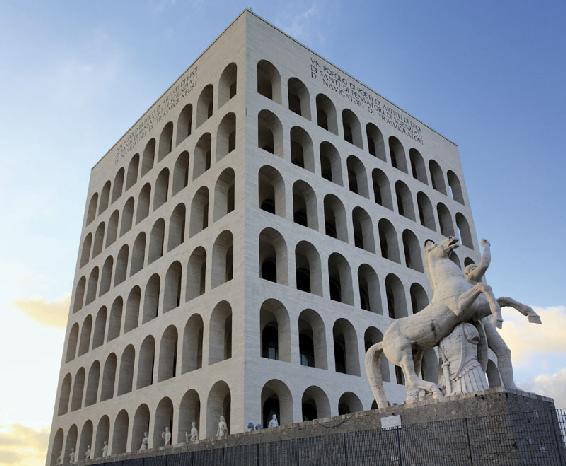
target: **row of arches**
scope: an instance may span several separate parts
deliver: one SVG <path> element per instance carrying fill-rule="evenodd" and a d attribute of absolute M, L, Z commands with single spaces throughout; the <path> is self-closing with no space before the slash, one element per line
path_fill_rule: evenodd
<path fill-rule="evenodd" d="M 363 150 L 365 146 L 369 153 L 387 163 L 387 152 L 392 166 L 406 173 L 411 173 L 414 178 L 426 184 L 430 181 L 433 188 L 446 195 L 448 184 L 452 198 L 458 202 L 464 204 L 464 198 L 461 184 L 457 175 L 451 169 L 447 173 L 447 183 L 445 181 L 443 172 L 437 161 L 431 159 L 428 164 L 428 174 L 425 161 L 420 152 L 412 147 L 409 151 L 409 160 L 407 161 L 405 150 L 398 138 L 391 136 L 387 141 L 387 150 L 382 131 L 372 122 L 367 123 L 364 132 L 358 116 L 351 109 L 342 109 L 340 126 L 338 120 L 339 113 L 331 99 L 320 92 L 313 101 L 316 108 L 316 121 L 317 125 L 336 135 L 341 134 L 344 140 Z M 258 116 L 258 147 L 278 155 L 282 156 L 282 127 L 278 118 L 271 112 L 263 109 Z M 281 104 L 282 86 L 281 75 L 275 66 L 267 60 L 260 60 L 257 64 L 257 92 L 267 98 Z M 299 78 L 292 77 L 287 80 L 287 101 L 289 110 L 309 120 L 311 119 L 311 100 L 308 88 Z M 308 160 L 301 164 L 301 157 L 294 157 L 293 140 L 302 140 L 307 144 L 309 136 L 301 127 L 292 127 L 291 132 L 292 163 L 313 171 L 312 162 L 308 153 L 303 155 Z"/>
<path fill-rule="evenodd" d="M 143 178 L 153 167 L 157 156 L 158 163 L 170 153 L 174 146 L 184 141 L 192 132 L 194 119 L 197 128 L 213 115 L 214 107 L 214 89 L 212 84 L 207 84 L 200 93 L 193 111 L 193 104 L 188 104 L 184 106 L 178 117 L 176 127 L 171 120 L 164 125 L 157 142 L 155 138 L 151 138 L 147 143 L 141 155 L 136 153 L 130 160 L 127 169 L 121 166 L 115 175 L 113 183 L 109 180 L 105 183 L 100 191 L 95 193 L 90 197 L 87 209 L 86 224 L 90 224 L 97 216 L 102 213 L 126 191 L 136 184 L 139 178 Z M 235 148 L 235 137 L 236 123 L 234 113 L 227 113 L 218 127 L 216 160 L 219 160 Z M 236 63 L 231 63 L 223 69 L 218 82 L 217 99 L 217 108 L 221 107 L 237 93 L 237 67 Z M 202 158 L 206 161 L 206 147 L 210 139 L 210 133 L 205 133 L 199 140 L 195 147 L 195 154 L 199 151 L 203 151 Z"/>
<path fill-rule="evenodd" d="M 194 179 L 210 168 L 210 134 L 206 133 L 199 139 L 191 160 L 188 151 L 184 151 L 179 155 L 171 172 L 168 168 L 163 168 L 156 178 L 154 183 L 146 183 L 141 189 L 136 199 L 132 196 L 125 202 L 121 215 L 118 209 L 114 210 L 107 221 L 100 222 L 95 231 L 86 234 L 82 243 L 79 264 L 81 268 L 102 252 L 104 248 L 109 246 L 131 229 L 134 223 L 138 224 L 148 216 L 151 211 L 155 211 L 189 185 L 190 170 Z M 233 168 L 226 168 L 218 177 L 214 190 L 215 194 L 213 216 L 214 221 L 234 209 L 235 174 Z M 201 187 L 195 196 L 199 201 L 206 200 L 207 211 L 201 215 L 208 214 L 208 187 Z M 233 130 L 230 134 L 230 142 L 226 146 L 226 150 L 234 150 Z M 222 126 L 226 119 L 234 118 L 234 114 L 230 113 L 223 120 Z M 219 137 L 217 144 L 217 149 L 223 139 Z"/>

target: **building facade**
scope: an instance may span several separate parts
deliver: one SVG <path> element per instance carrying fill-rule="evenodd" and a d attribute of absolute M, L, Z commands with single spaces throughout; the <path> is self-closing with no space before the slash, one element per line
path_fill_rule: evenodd
<path fill-rule="evenodd" d="M 92 169 L 46 464 L 56 464 L 61 455 L 68 461 L 72 451 L 82 461 L 89 446 L 93 457 L 100 457 L 106 442 L 111 455 L 139 450 L 145 432 L 149 433 L 149 448 L 162 445 L 162 431 L 169 426 L 174 444 L 183 442 L 194 420 L 201 439 L 214 437 L 220 414 L 225 416 L 231 433 L 244 432 L 249 422 L 265 424 L 274 412 L 282 424 L 370 409 L 373 401 L 363 368 L 364 350 L 379 339 L 391 320 L 417 312 L 427 304 L 430 293 L 423 271 L 422 248 L 424 241 L 457 234 L 463 243 L 455 259 L 462 266 L 477 258 L 477 241 L 456 145 L 246 9 L 129 130 Z M 400 402 L 405 394 L 399 369 L 384 363 L 382 370 L 389 399 Z M 425 357 L 424 377 L 435 378 L 436 358 L 434 351 Z"/>

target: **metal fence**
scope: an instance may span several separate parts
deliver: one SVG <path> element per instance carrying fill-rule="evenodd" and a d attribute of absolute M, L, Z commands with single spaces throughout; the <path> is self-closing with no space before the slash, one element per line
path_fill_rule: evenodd
<path fill-rule="evenodd" d="M 390 430 L 376 429 L 334 433 L 330 432 L 326 435 L 285 439 L 274 441 L 261 441 L 262 435 L 257 435 L 254 443 L 235 445 L 213 443 L 206 449 L 192 451 L 172 452 L 144 458 L 131 458 L 105 463 L 109 466 L 382 466 L 513 466 L 517 465 L 534 466 L 566 466 L 565 446 L 566 438 L 566 410 L 556 410 L 556 416 L 550 411 L 540 413 L 536 411 L 414 424 Z"/>

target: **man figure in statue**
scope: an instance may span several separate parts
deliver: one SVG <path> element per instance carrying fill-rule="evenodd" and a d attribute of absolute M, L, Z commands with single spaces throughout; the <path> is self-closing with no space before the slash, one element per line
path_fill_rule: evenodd
<path fill-rule="evenodd" d="M 109 456 L 108 446 L 107 441 L 104 441 L 103 447 L 102 450 L 102 458 L 105 458 Z"/>
<path fill-rule="evenodd" d="M 219 419 L 217 430 L 217 439 L 224 439 L 227 437 L 228 433 L 228 427 L 226 422 L 224 416 L 221 415 Z"/>
<path fill-rule="evenodd" d="M 190 441 L 193 442 L 197 442 L 199 438 L 199 435 L 198 430 L 196 426 L 196 422 L 194 421 L 193 420 L 190 434 Z"/>
<path fill-rule="evenodd" d="M 268 424 L 268 428 L 274 428 L 279 427 L 279 423 L 277 417 L 278 416 L 274 413 Z"/>
<path fill-rule="evenodd" d="M 70 464 L 74 464 L 75 462 L 75 449 L 73 448 L 69 454 L 69 462 Z"/>
<path fill-rule="evenodd" d="M 88 445 L 88 446 L 84 454 L 85 456 L 85 458 L 83 459 L 87 460 L 91 459 L 91 445 Z"/>
<path fill-rule="evenodd" d="M 164 442 L 164 447 L 167 447 L 171 445 L 171 440 L 172 436 L 170 430 L 168 426 L 167 425 L 164 429 L 164 430 L 161 435 Z"/>
<path fill-rule="evenodd" d="M 148 434 L 149 433 L 145 432 L 144 433 L 140 447 L 138 451 L 140 452 L 148 449 Z"/>

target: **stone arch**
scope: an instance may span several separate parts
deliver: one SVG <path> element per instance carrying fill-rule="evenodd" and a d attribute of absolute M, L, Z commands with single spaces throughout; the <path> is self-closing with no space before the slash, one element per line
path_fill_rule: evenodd
<path fill-rule="evenodd" d="M 81 328 L 79 343 L 78 354 L 79 356 L 88 352 L 90 348 L 90 344 L 92 331 L 92 316 L 88 314 L 83 321 Z"/>
<path fill-rule="evenodd" d="M 344 140 L 356 146 L 361 149 L 363 149 L 363 145 L 361 127 L 360 122 L 358 118 L 354 112 L 348 109 L 344 109 L 342 112 L 342 118 L 343 132 Z"/>
<path fill-rule="evenodd" d="M 349 185 L 349 190 L 359 195 L 369 198 L 369 193 L 367 176 L 364 164 L 354 154 L 347 157 L 347 169 Z"/>
<path fill-rule="evenodd" d="M 335 252 L 330 255 L 328 259 L 328 273 L 330 297 L 331 300 L 341 302 L 349 305 L 353 305 L 353 290 L 350 266 L 347 260 L 340 254 Z"/>
<path fill-rule="evenodd" d="M 173 325 L 169 325 L 165 330 L 161 338 L 159 355 L 158 376 L 158 382 L 170 379 L 176 376 L 177 356 L 177 349 L 178 333 L 176 327 Z"/>
<path fill-rule="evenodd" d="M 117 364 L 117 358 L 115 353 L 110 353 L 107 358 L 104 366 L 100 398 L 100 401 L 104 401 L 110 399 L 114 396 L 114 391 L 115 379 Z"/>
<path fill-rule="evenodd" d="M 324 199 L 325 229 L 325 234 L 345 242 L 348 242 L 348 234 L 345 208 L 341 200 L 336 196 L 332 194 L 327 194 Z"/>
<path fill-rule="evenodd" d="M 364 334 L 364 347 L 366 352 L 372 346 L 376 343 L 383 341 L 383 335 L 381 331 L 373 326 L 369 326 L 366 330 Z M 389 382 L 390 380 L 389 363 L 385 357 L 380 357 L 380 369 L 382 377 L 384 382 Z"/>
<path fill-rule="evenodd" d="M 219 161 L 227 155 L 231 153 L 236 147 L 236 118 L 234 113 L 230 112 L 225 115 L 222 120 L 217 129 L 216 148 L 216 160 Z"/>
<path fill-rule="evenodd" d="M 179 443 L 185 438 L 185 434 L 189 438 L 192 425 L 194 421 L 198 430 L 201 431 L 201 418 L 200 414 L 201 408 L 200 398 L 198 392 L 193 389 L 189 389 L 182 397 L 179 407 L 177 438 Z"/>
<path fill-rule="evenodd" d="M 297 78 L 293 77 L 288 80 L 288 108 L 293 112 L 307 119 L 311 120 L 310 105 L 310 96 L 307 88 L 302 81 Z"/>
<path fill-rule="evenodd" d="M 356 332 L 353 326 L 348 320 L 342 318 L 335 321 L 333 328 L 334 360 L 336 372 L 340 372 L 351 375 L 360 375 L 360 367 L 358 353 L 358 345 Z"/>
<path fill-rule="evenodd" d="M 101 191 L 101 193 L 99 201 L 99 207 L 98 214 L 100 214 L 105 211 L 108 207 L 110 198 L 111 185 L 111 181 L 106 181 Z"/>
<path fill-rule="evenodd" d="M 120 236 L 122 236 L 130 230 L 132 226 L 134 214 L 134 198 L 130 197 L 125 204 L 122 212 L 122 216 L 120 230 Z"/>
<path fill-rule="evenodd" d="M 114 243 L 117 238 L 118 231 L 119 217 L 119 212 L 116 208 L 111 215 L 108 222 L 108 229 L 107 231 L 105 247 L 107 247 Z"/>
<path fill-rule="evenodd" d="M 419 151 L 412 147 L 409 151 L 409 156 L 411 167 L 411 171 L 413 178 L 418 180 L 425 184 L 428 184 L 426 169 L 425 163 L 423 158 Z"/>
<path fill-rule="evenodd" d="M 50 466 L 55 466 L 59 461 L 62 455 L 63 445 L 63 429 L 59 428 L 56 432 L 53 438 L 52 445 L 50 464 Z"/>
<path fill-rule="evenodd" d="M 382 314 L 382 310 L 381 301 L 379 280 L 378 276 L 374 269 L 369 264 L 363 264 L 358 267 L 358 287 L 360 298 L 360 305 L 361 309 L 375 313 Z"/>
<path fill-rule="evenodd" d="M 85 306 L 95 300 L 97 293 L 98 284 L 99 276 L 99 269 L 96 265 L 91 271 L 89 275 L 88 283 L 85 301 Z"/>
<path fill-rule="evenodd" d="M 284 305 L 276 299 L 268 299 L 261 304 L 259 316 L 259 329 L 260 339 L 261 357 L 269 359 L 291 362 L 291 337 L 290 322 L 288 312 Z"/>
<path fill-rule="evenodd" d="M 234 250 L 233 245 L 233 233 L 229 230 L 223 230 L 217 237 L 213 245 L 211 271 L 211 287 L 214 288 L 233 279 L 234 270 L 233 259 Z"/>
<path fill-rule="evenodd" d="M 209 328 L 209 364 L 232 358 L 232 309 L 230 305 L 227 301 L 221 301 L 216 305 L 211 314 Z"/>
<path fill-rule="evenodd" d="M 191 135 L 192 131 L 193 109 L 192 104 L 186 104 L 183 108 L 179 115 L 177 122 L 177 133 L 176 144 L 179 144 L 189 136 Z"/>
<path fill-rule="evenodd" d="M 343 185 L 342 174 L 342 168 L 340 156 L 335 146 L 329 142 L 324 141 L 320 143 L 320 154 L 321 176 L 327 180 L 342 186 Z"/>
<path fill-rule="evenodd" d="M 169 397 L 163 397 L 158 404 L 155 413 L 155 420 L 153 436 L 153 448 L 164 447 L 164 439 L 162 438 L 162 434 L 167 427 L 172 436 L 173 429 L 174 413 L 172 401 Z"/>
<path fill-rule="evenodd" d="M 147 404 L 141 404 L 136 410 L 134 417 L 132 429 L 131 446 L 131 451 L 136 453 L 140 449 L 144 436 L 144 434 L 148 433 L 148 439 L 149 441 L 150 412 Z"/>
<path fill-rule="evenodd" d="M 182 374 L 190 371 L 200 369 L 202 366 L 203 352 L 203 332 L 204 326 L 202 317 L 198 314 L 194 314 L 188 319 L 184 329 L 183 335 L 182 358 Z"/>
<path fill-rule="evenodd" d="M 267 428 L 270 420 L 275 413 L 280 425 L 292 424 L 293 420 L 293 401 L 291 392 L 285 383 L 277 379 L 271 379 L 263 385 L 261 393 L 261 403 L 262 423 L 264 428 Z"/>
<path fill-rule="evenodd" d="M 122 454 L 126 452 L 127 444 L 128 433 L 129 423 L 129 416 L 126 410 L 122 408 L 119 412 L 114 422 L 113 434 L 112 441 L 112 455 Z"/>
<path fill-rule="evenodd" d="M 188 151 L 183 151 L 178 157 L 173 169 L 172 186 L 172 194 L 173 196 L 188 186 L 189 178 L 190 157 Z"/>
<path fill-rule="evenodd" d="M 389 145 L 389 149 L 390 155 L 391 165 L 401 171 L 408 173 L 407 167 L 407 163 L 404 149 L 400 141 L 396 137 L 392 136 L 388 139 Z"/>
<path fill-rule="evenodd" d="M 420 272 L 424 272 L 423 262 L 422 258 L 421 247 L 418 238 L 411 230 L 405 229 L 402 234 L 402 238 L 404 253 L 405 263 L 407 267 Z"/>
<path fill-rule="evenodd" d="M 149 334 L 142 342 L 139 353 L 136 388 L 139 389 L 153 384 L 153 377 L 155 357 L 155 339 Z"/>
<path fill-rule="evenodd" d="M 473 249 L 473 243 L 472 236 L 469 224 L 466 218 L 462 213 L 458 212 L 455 216 L 456 224 L 458 228 L 459 236 L 462 244 L 468 248 Z"/>
<path fill-rule="evenodd" d="M 75 462 L 77 458 L 76 453 L 76 449 L 78 437 L 78 428 L 74 423 L 69 429 L 67 433 L 65 445 L 65 449 L 64 462 L 66 463 L 69 459 L 71 452 L 75 452 L 73 460 Z"/>
<path fill-rule="evenodd" d="M 362 403 L 359 398 L 355 393 L 351 392 L 345 392 L 340 396 L 338 406 L 338 414 L 341 415 L 357 412 L 363 411 Z"/>
<path fill-rule="evenodd" d="M 97 210 L 98 202 L 98 193 L 94 193 L 91 197 L 89 201 L 87 212 L 86 225 L 90 224 L 94 219 L 95 219 Z"/>
<path fill-rule="evenodd" d="M 189 237 L 191 237 L 208 227 L 209 207 L 209 189 L 205 186 L 200 187 L 194 195 L 191 206 L 189 229 Z"/>
<path fill-rule="evenodd" d="M 143 306 L 143 310 L 142 323 L 145 323 L 155 318 L 159 315 L 160 289 L 160 276 L 156 273 L 149 278 L 145 290 Z"/>
<path fill-rule="evenodd" d="M 155 147 L 156 143 L 154 137 L 148 141 L 145 147 L 142 155 L 141 172 L 141 178 L 146 174 L 153 168 L 155 156 Z"/>
<path fill-rule="evenodd" d="M 138 177 L 139 167 L 139 154 L 136 153 L 130 160 L 126 176 L 126 182 L 125 189 L 127 190 L 133 186 L 134 186 L 137 181 Z"/>
<path fill-rule="evenodd" d="M 91 249 L 92 245 L 92 233 L 88 233 L 85 237 L 83 241 L 81 252 L 80 263 L 79 263 L 81 268 L 82 267 L 87 264 L 90 258 Z"/>
<path fill-rule="evenodd" d="M 58 415 L 62 415 L 68 412 L 69 403 L 70 399 L 72 378 L 70 373 L 67 373 L 62 382 L 61 387 L 59 391 L 59 398 Z"/>
<path fill-rule="evenodd" d="M 211 159 L 211 134 L 207 132 L 201 135 L 195 146 L 194 150 L 193 159 L 193 180 L 197 179 L 201 175 L 210 169 L 212 160 Z"/>
<path fill-rule="evenodd" d="M 260 60 L 257 64 L 257 92 L 267 98 L 281 104 L 281 79 L 280 74 L 276 67 L 270 62 L 266 60 Z"/>
<path fill-rule="evenodd" d="M 429 160 L 429 168 L 431 180 L 432 188 L 446 195 L 447 194 L 445 181 L 444 180 L 444 176 L 441 168 L 439 164 L 434 160 Z"/>
<path fill-rule="evenodd" d="M 378 221 L 378 229 L 380 240 L 380 248 L 382 257 L 398 263 L 400 263 L 400 256 L 396 230 L 392 224 L 388 219 L 383 218 Z"/>
<path fill-rule="evenodd" d="M 86 279 L 83 275 L 78 281 L 76 286 L 74 295 L 73 312 L 77 312 L 83 307 L 83 303 L 86 283 Z"/>
<path fill-rule="evenodd" d="M 372 155 L 378 158 L 383 161 L 386 161 L 385 148 L 383 136 L 381 132 L 377 126 L 372 123 L 368 123 L 366 126 L 366 132 L 368 148 L 368 152 Z"/>
<path fill-rule="evenodd" d="M 117 394 L 118 396 L 123 394 L 131 392 L 132 388 L 134 372 L 135 356 L 135 351 L 134 347 L 130 343 L 123 351 L 120 359 L 120 363 Z"/>
<path fill-rule="evenodd" d="M 233 168 L 229 167 L 224 170 L 219 176 L 215 185 L 214 200 L 213 221 L 217 221 L 225 215 L 235 210 L 235 173 Z"/>
<path fill-rule="evenodd" d="M 455 201 L 465 205 L 462 187 L 458 176 L 452 171 L 448 170 L 447 174 L 448 184 L 450 190 L 451 196 Z"/>
<path fill-rule="evenodd" d="M 278 170 L 270 166 L 266 165 L 261 167 L 258 173 L 258 204 L 260 209 L 280 216 L 285 217 L 285 185 L 283 179 Z"/>
<path fill-rule="evenodd" d="M 312 187 L 307 183 L 301 180 L 297 180 L 293 185 L 293 221 L 303 226 L 318 230 L 317 207 L 317 201 L 315 193 Z"/>
<path fill-rule="evenodd" d="M 79 334 L 79 327 L 78 323 L 74 323 L 71 328 L 68 335 L 67 341 L 66 362 L 68 362 L 74 359 L 76 354 L 77 347 Z"/>
<path fill-rule="evenodd" d="M 442 235 L 448 237 L 455 235 L 454 228 L 450 212 L 446 206 L 446 205 L 441 202 L 437 203 L 437 209 L 438 221 L 440 226 L 440 230 Z"/>
<path fill-rule="evenodd" d="M 112 304 L 110 312 L 107 341 L 110 341 L 116 338 L 120 335 L 121 329 L 122 316 L 123 308 L 123 299 L 119 296 L 115 298 Z"/>
<path fill-rule="evenodd" d="M 167 202 L 168 197 L 169 185 L 170 173 L 168 168 L 163 168 L 160 172 L 156 180 L 155 184 L 155 188 L 153 196 L 153 210 L 158 209 L 162 205 Z"/>
<path fill-rule="evenodd" d="M 100 419 L 97 425 L 96 434 L 96 438 L 94 448 L 94 457 L 99 459 L 102 455 L 102 452 L 105 444 L 108 444 L 109 440 L 110 423 L 108 415 L 103 415 Z"/>
<path fill-rule="evenodd" d="M 303 421 L 311 421 L 315 419 L 329 418 L 331 414 L 329 401 L 325 392 L 319 387 L 314 385 L 307 388 L 303 393 L 301 402 L 302 408 L 302 413 Z"/>
<path fill-rule="evenodd" d="M 297 289 L 306 292 L 316 294 L 322 297 L 322 274 L 320 256 L 315 247 L 310 243 L 306 241 L 301 241 L 296 245 L 295 252 L 295 266 L 296 268 L 295 281 Z"/>
<path fill-rule="evenodd" d="M 388 311 L 389 317 L 395 319 L 403 317 L 407 317 L 407 308 L 405 294 L 403 285 L 400 279 L 395 274 L 391 273 L 386 276 L 385 283 Z"/>
<path fill-rule="evenodd" d="M 213 88 L 212 84 L 209 84 L 204 87 L 199 96 L 197 101 L 196 108 L 196 127 L 198 127 L 211 117 L 213 114 Z"/>
<path fill-rule="evenodd" d="M 377 168 L 375 168 L 372 172 L 373 189 L 374 197 L 375 202 L 383 207 L 393 210 L 392 199 L 389 179 L 383 171 Z"/>
<path fill-rule="evenodd" d="M 173 145 L 173 124 L 170 120 L 163 128 L 159 138 L 158 155 L 158 161 L 160 161 L 167 155 L 172 151 Z"/>
<path fill-rule="evenodd" d="M 124 331 L 125 333 L 138 327 L 139 319 L 139 314 L 141 299 L 141 288 L 136 285 L 131 290 L 128 296 L 126 303 L 126 312 L 124 324 Z"/>
<path fill-rule="evenodd" d="M 313 367 L 323 369 L 327 369 L 327 352 L 325 326 L 323 320 L 318 313 L 310 309 L 306 309 L 301 312 L 298 318 L 299 354 L 299 361 L 302 366 Z"/>
<path fill-rule="evenodd" d="M 269 227 L 262 230 L 259 235 L 259 274 L 260 278 L 277 283 L 286 285 L 288 276 L 287 269 L 287 248 L 286 243 L 282 235 L 274 229 Z"/>
<path fill-rule="evenodd" d="M 220 77 L 218 87 L 218 106 L 219 108 L 236 95 L 237 91 L 237 67 L 236 63 L 232 62 L 225 67 Z"/>
<path fill-rule="evenodd" d="M 417 192 L 417 202 L 419 218 L 420 223 L 431 230 L 436 232 L 436 226 L 432 204 L 430 200 L 426 194 L 421 191 Z"/>
<path fill-rule="evenodd" d="M 337 135 L 338 135 L 337 112 L 332 100 L 325 95 L 321 93 L 316 96 L 317 125 Z"/>
<path fill-rule="evenodd" d="M 94 361 L 91 366 L 89 370 L 87 381 L 87 385 L 85 397 L 85 406 L 96 404 L 97 400 L 98 389 L 100 381 L 100 365 L 99 361 Z"/>
<path fill-rule="evenodd" d="M 372 253 L 375 253 L 375 242 L 373 228 L 373 223 L 368 213 L 362 208 L 358 206 L 353 209 L 352 214 L 352 219 L 354 235 L 354 243 L 356 247 L 360 248 Z"/>
<path fill-rule="evenodd" d="M 105 261 L 102 268 L 101 273 L 99 296 L 101 296 L 108 292 L 111 286 L 112 282 L 112 275 L 114 263 L 114 259 L 112 256 L 108 256 Z"/>
<path fill-rule="evenodd" d="M 184 203 L 179 203 L 172 212 L 170 218 L 169 222 L 169 226 L 167 250 L 170 251 L 174 249 L 178 246 L 184 243 L 186 219 L 186 208 Z"/>
<path fill-rule="evenodd" d="M 263 150 L 281 157 L 283 156 L 283 144 L 282 125 L 278 117 L 269 110 L 263 109 L 258 114 L 258 147 Z"/>
<path fill-rule="evenodd" d="M 163 308 L 164 312 L 167 312 L 178 307 L 181 302 L 182 276 L 182 267 L 180 262 L 175 261 L 168 268 L 165 276 L 164 287 L 164 291 Z"/>
<path fill-rule="evenodd" d="M 138 272 L 143 268 L 145 259 L 146 239 L 146 235 L 144 232 L 140 232 L 136 237 L 133 247 L 131 259 L 130 270 L 130 276 L 131 276 Z"/>
<path fill-rule="evenodd" d="M 161 218 L 156 220 L 151 230 L 149 237 L 148 260 L 148 264 L 150 264 L 158 259 L 163 256 L 164 247 L 165 227 L 165 220 Z"/>
<path fill-rule="evenodd" d="M 99 255 L 102 251 L 104 242 L 105 230 L 105 222 L 101 222 L 97 227 L 94 236 L 94 240 L 92 250 L 92 259 Z"/>
<path fill-rule="evenodd" d="M 78 369 L 74 377 L 71 404 L 71 411 L 76 411 L 82 407 L 82 402 L 84 393 L 85 377 L 85 369 L 82 367 Z"/>
<path fill-rule="evenodd" d="M 107 310 L 106 306 L 102 306 L 97 313 L 95 320 L 93 337 L 92 342 L 92 348 L 94 349 L 103 345 L 105 340 L 106 334 L 107 314 Z"/>
<path fill-rule="evenodd" d="M 136 214 L 136 224 L 140 223 L 143 220 L 148 216 L 151 196 L 151 185 L 148 183 L 146 183 L 141 190 L 138 198 Z"/>
<path fill-rule="evenodd" d="M 231 432 L 231 392 L 227 383 L 222 380 L 218 380 L 212 387 L 208 395 L 206 410 L 207 409 L 206 417 L 207 421 L 206 430 L 206 438 L 215 438 L 216 436 L 218 420 L 220 416 L 224 416 L 226 422 L 228 426 L 228 431 Z"/>
<path fill-rule="evenodd" d="M 206 290 L 206 250 L 202 247 L 197 247 L 192 252 L 187 265 L 186 284 L 186 300 L 190 300 L 204 294 Z"/>
<path fill-rule="evenodd" d="M 298 126 L 293 126 L 290 131 L 291 157 L 291 163 L 314 173 L 315 169 L 315 164 L 312 139 L 308 133 L 302 128 Z"/>
<path fill-rule="evenodd" d="M 410 288 L 411 305 L 413 314 L 417 313 L 426 307 L 429 303 L 428 295 L 422 286 L 418 283 L 413 283 Z"/>
<path fill-rule="evenodd" d="M 397 181 L 395 185 L 396 198 L 397 202 L 397 206 L 399 214 L 414 221 L 415 219 L 414 209 L 411 191 L 405 183 L 401 181 Z"/>

